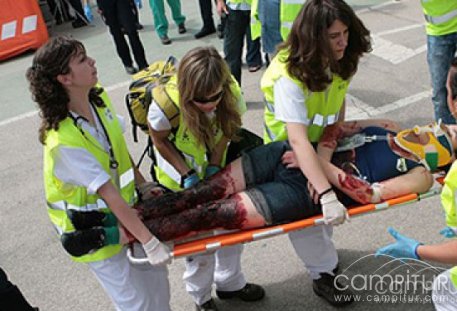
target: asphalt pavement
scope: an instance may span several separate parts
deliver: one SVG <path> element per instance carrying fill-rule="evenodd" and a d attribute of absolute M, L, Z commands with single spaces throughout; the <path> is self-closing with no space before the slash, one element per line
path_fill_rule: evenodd
<path fill-rule="evenodd" d="M 108 298 L 86 266 L 72 262 L 60 246 L 46 213 L 42 176 L 42 148 L 38 141 L 39 120 L 24 77 L 26 68 L 31 64 L 32 52 L 0 63 L 0 258 L 0 266 L 7 271 L 12 281 L 19 286 L 30 302 L 44 311 L 91 310 L 114 310 Z M 348 0 L 371 31 L 374 44 L 374 52 L 364 57 L 349 89 L 347 119 L 385 117 L 398 121 L 405 126 L 425 123 L 433 120 L 430 81 L 426 60 L 426 42 L 424 22 L 419 1 L 415 0 L 387 1 L 371 0 Z M 353 218 L 350 223 L 334 228 L 334 238 L 340 258 L 340 269 L 348 282 L 352 282 L 361 301 L 351 305 L 351 310 L 432 310 L 428 288 L 396 292 L 392 290 L 381 291 L 362 276 L 378 275 L 406 280 L 403 284 L 408 284 L 408 275 L 423 275 L 433 269 L 420 263 L 393 268 L 385 260 L 371 256 L 377 248 L 392 241 L 385 230 L 390 226 L 425 243 L 433 243 L 443 241 L 438 232 L 444 225 L 444 218 L 438 196 L 416 203 L 397 207 L 384 211 Z M 267 294 L 264 300 L 254 303 L 215 300 L 221 310 L 274 310 L 293 311 L 334 309 L 313 294 L 311 280 L 292 248 L 286 235 L 246 245 L 242 258 L 243 270 L 248 281 L 264 285 Z M 51 28 L 51 35 L 67 33 L 84 42 L 89 54 L 96 59 L 100 81 L 107 89 L 119 113 L 128 117 L 124 104 L 124 97 L 130 80 L 116 54 L 109 34 L 99 17 L 95 16 L 94 25 L 75 30 L 68 23 Z M 169 46 L 162 46 L 153 29 L 151 12 L 147 2 L 140 12 L 140 18 L 145 27 L 140 34 L 150 62 L 172 55 L 182 57 L 187 50 L 200 45 L 213 45 L 222 51 L 222 41 L 214 35 L 195 41 L 193 35 L 202 27 L 197 0 L 182 0 L 183 11 L 187 18 L 188 33 L 179 35 L 170 18 L 169 36 L 174 42 Z M 263 106 L 259 83 L 263 70 L 251 74 L 244 67 L 242 88 L 249 108 L 244 118 L 245 126 L 260 134 L 262 129 Z M 182 278 L 184 263 L 181 258 L 170 265 L 171 305 L 175 311 L 194 310 L 192 300 L 186 292 Z M 135 158 L 141 153 L 145 140 L 135 144 L 128 128 L 125 138 Z M 146 163 L 141 169 L 147 175 L 148 168 Z M 426 287 L 427 281 L 418 282 Z"/>

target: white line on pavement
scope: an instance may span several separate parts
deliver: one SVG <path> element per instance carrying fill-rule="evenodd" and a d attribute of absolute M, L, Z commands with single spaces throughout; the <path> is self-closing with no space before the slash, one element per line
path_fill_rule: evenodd
<path fill-rule="evenodd" d="M 2 121 L 0 121 L 0 127 L 10 124 L 17 121 L 20 121 L 26 118 L 32 117 L 36 115 L 37 115 L 38 111 L 34 110 L 36 111 L 32 111 L 25 113 L 19 115 Z M 127 81 L 121 82 L 104 88 L 107 92 L 114 91 L 114 90 L 128 86 L 131 82 L 131 79 Z"/>
<path fill-rule="evenodd" d="M 402 108 L 426 98 L 430 98 L 433 91 L 428 90 L 409 96 L 388 104 L 382 106 L 378 108 L 370 106 L 354 96 L 349 94 L 346 95 L 346 99 L 348 108 L 350 108 L 348 112 L 351 112 L 351 114 L 347 113 L 348 119 L 367 118 L 371 118 L 381 114 L 384 114 L 388 112 Z"/>

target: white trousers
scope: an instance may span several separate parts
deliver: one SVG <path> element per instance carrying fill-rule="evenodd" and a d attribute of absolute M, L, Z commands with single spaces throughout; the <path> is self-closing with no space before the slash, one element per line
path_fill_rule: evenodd
<path fill-rule="evenodd" d="M 289 233 L 289 238 L 294 248 L 296 253 L 300 258 L 309 272 L 312 279 L 316 279 L 320 278 L 319 274 L 324 272 L 332 274 L 332 271 L 336 266 L 338 262 L 338 258 L 336 250 L 332 240 L 333 228 L 332 226 L 325 225 L 321 225 Z"/>
<path fill-rule="evenodd" d="M 183 278 L 185 282 L 187 291 L 192 297 L 194 301 L 197 305 L 201 305 L 211 299 L 212 284 L 215 283 L 217 290 L 228 291 L 234 291 L 242 289 L 247 284 L 241 269 L 241 253 L 243 249 L 243 245 L 236 245 L 234 246 L 226 247 L 218 250 L 213 254 L 191 256 L 187 257 L 185 262 L 186 268 Z"/>
<path fill-rule="evenodd" d="M 433 285 L 432 297 L 434 305 L 437 311 L 453 311 L 457 310 L 457 290 L 452 281 L 450 277 L 450 270 L 446 270 L 435 278 Z"/>
<path fill-rule="evenodd" d="M 166 266 L 154 267 L 148 264 L 138 266 L 130 263 L 126 256 L 126 249 L 124 248 L 122 252 L 108 259 L 89 263 L 88 265 L 111 299 L 117 311 L 170 311 L 170 292 L 168 278 L 168 270 Z"/>

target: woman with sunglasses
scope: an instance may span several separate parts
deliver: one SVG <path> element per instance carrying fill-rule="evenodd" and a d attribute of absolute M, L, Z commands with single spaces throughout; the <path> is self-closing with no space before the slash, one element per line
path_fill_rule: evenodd
<path fill-rule="evenodd" d="M 176 191 L 188 188 L 215 174 L 224 166 L 228 144 L 236 138 L 241 126 L 241 114 L 245 112 L 246 106 L 239 87 L 225 62 L 214 47 L 199 47 L 191 50 L 184 56 L 179 65 L 177 74 L 172 77 L 163 88 L 166 95 L 179 110 L 179 125 L 173 129 L 170 121 L 163 111 L 167 109 L 163 103 L 152 101 L 148 115 L 148 122 L 157 162 L 154 169 L 158 182 L 169 189 Z M 239 297 L 244 300 L 257 300 L 263 298 L 264 292 L 260 286 L 246 283 L 240 267 L 241 245 L 217 251 L 215 255 L 195 256 L 186 260 L 187 271 L 184 276 L 188 291 L 192 296 L 199 310 L 215 308 L 211 295 L 211 286 L 215 278 L 218 296 Z M 215 256 L 218 264 L 215 272 Z"/>

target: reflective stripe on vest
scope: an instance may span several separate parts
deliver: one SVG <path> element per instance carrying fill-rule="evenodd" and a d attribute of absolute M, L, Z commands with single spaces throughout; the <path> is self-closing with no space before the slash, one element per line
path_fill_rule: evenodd
<path fill-rule="evenodd" d="M 452 11 L 440 16 L 434 16 L 424 15 L 427 22 L 436 25 L 448 22 L 449 21 L 456 17 L 457 17 L 457 10 L 453 10 L 455 11 Z"/>
<path fill-rule="evenodd" d="M 264 117 L 265 124 L 264 135 L 265 143 L 288 139 L 285 123 L 275 118 L 274 97 L 274 84 L 282 77 L 289 79 L 297 85 L 303 92 L 305 96 L 305 100 L 304 104 L 308 113 L 308 137 L 311 142 L 317 142 L 322 134 L 325 126 L 335 123 L 338 119 L 338 115 L 344 100 L 349 82 L 334 74 L 331 84 L 327 86 L 326 90 L 321 92 L 309 92 L 306 88 L 300 81 L 289 76 L 286 66 L 287 53 L 285 50 L 281 50 L 267 69 L 261 80 L 261 88 L 264 93 L 265 104 Z"/>
<path fill-rule="evenodd" d="M 450 277 L 451 281 L 453 284 L 455 288 L 451 289 L 449 289 L 449 294 L 454 296 L 457 291 L 457 266 L 456 266 L 450 269 Z"/>
<path fill-rule="evenodd" d="M 275 111 L 274 105 L 273 103 L 268 101 L 265 98 L 264 101 L 266 109 L 268 109 L 269 112 L 274 113 Z"/>
<path fill-rule="evenodd" d="M 200 178 L 204 178 L 205 169 L 208 164 L 207 152 L 206 147 L 199 145 L 193 135 L 187 129 L 184 123 L 182 114 L 180 112 L 179 121 L 179 125 L 174 137 L 169 137 L 176 148 L 184 158 L 186 163 L 189 168 L 193 168 L 198 174 Z M 180 183 L 181 176 L 177 170 L 164 158 L 160 154 L 155 147 L 154 149 L 157 160 L 157 166 L 154 168 L 158 181 L 166 187 L 172 190 L 181 190 Z M 167 93 L 173 102 L 179 107 L 179 95 L 177 85 L 177 78 L 175 74 L 167 83 L 165 87 Z M 242 115 L 246 110 L 245 100 L 241 100 L 241 91 L 236 80 L 232 77 L 233 83 L 231 84 L 232 90 L 237 98 L 240 98 L 239 104 L 239 110 Z M 222 138 L 222 130 L 214 128 L 215 134 L 215 143 L 217 144 Z M 222 159 L 221 166 L 225 166 L 225 152 Z"/>
<path fill-rule="evenodd" d="M 85 149 L 99 162 L 104 171 L 110 175 L 112 184 L 120 184 L 120 193 L 123 199 L 129 204 L 133 204 L 136 199 L 132 165 L 119 122 L 105 92 L 101 96 L 107 107 L 95 107 L 99 119 L 106 129 L 106 133 L 110 140 L 115 159 L 119 164 L 114 174 L 109 167 L 110 159 L 108 154 L 95 138 L 91 137 L 89 133 L 75 126 L 71 117 L 59 122 L 59 129 L 48 131 L 44 151 L 44 172 L 46 199 L 48 203 L 48 214 L 54 226 L 59 234 L 75 230 L 67 215 L 67 209 L 73 209 L 82 211 L 95 210 L 110 212 L 104 200 L 97 194 L 89 194 L 86 187 L 66 183 L 58 179 L 54 174 L 54 165 L 53 150 L 61 146 Z M 80 257 L 72 257 L 73 260 L 80 262 L 92 262 L 110 258 L 121 251 L 122 245 L 117 244 L 103 247 L 98 250 Z M 119 176 L 119 182 L 115 181 L 113 175 Z"/>
<path fill-rule="evenodd" d="M 283 40 L 286 40 L 288 35 L 289 34 L 295 19 L 306 1 L 307 0 L 283 0 L 280 4 L 280 21 L 281 25 L 280 29 Z"/>
<path fill-rule="evenodd" d="M 316 114 L 311 118 L 310 123 L 318 126 L 324 127 L 328 125 L 334 124 L 338 118 L 338 114 L 335 114 L 324 116 L 320 114 Z"/>
<path fill-rule="evenodd" d="M 251 38 L 252 40 L 256 40 L 257 38 L 261 37 L 261 30 L 262 26 L 259 19 L 258 12 L 258 1 L 260 0 L 252 0 L 251 7 L 250 24 L 251 34 Z"/>
<path fill-rule="evenodd" d="M 443 208 L 445 212 L 446 225 L 452 227 L 457 227 L 457 208 L 456 210 L 457 203 L 456 201 L 457 197 L 456 193 L 457 189 L 457 162 L 454 162 L 446 176 L 444 182 L 445 182 L 441 193 L 441 203 Z"/>
<path fill-rule="evenodd" d="M 314 115 L 309 121 L 309 124 L 312 124 L 320 126 L 325 126 L 333 124 L 338 120 L 338 113 L 334 114 L 333 114 L 325 116 L 318 114 Z M 265 100 L 264 99 L 265 106 L 266 108 L 269 112 L 274 113 L 275 111 L 274 104 Z"/>
<path fill-rule="evenodd" d="M 426 31 L 428 35 L 439 36 L 457 32 L 457 1 L 429 0 L 421 0 L 422 5 L 425 19 L 427 23 L 426 24 Z"/>
<path fill-rule="evenodd" d="M 277 137 L 270 129 L 266 124 L 266 122 L 263 122 L 264 128 L 264 137 L 265 141 L 272 142 L 277 141 Z M 265 139 L 265 137 L 268 137 L 268 139 Z"/>
<path fill-rule="evenodd" d="M 94 204 L 87 204 L 84 206 L 78 206 L 73 204 L 69 204 L 67 201 L 61 200 L 63 201 L 53 202 L 47 202 L 48 209 L 49 208 L 55 210 L 67 211 L 68 210 L 85 211 L 93 211 L 108 208 L 104 200 L 100 199 Z"/>
<path fill-rule="evenodd" d="M 226 4 L 230 9 L 235 10 L 250 10 L 251 8 L 251 4 L 252 0 L 228 0 Z"/>

